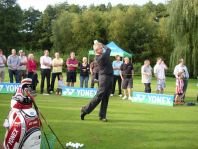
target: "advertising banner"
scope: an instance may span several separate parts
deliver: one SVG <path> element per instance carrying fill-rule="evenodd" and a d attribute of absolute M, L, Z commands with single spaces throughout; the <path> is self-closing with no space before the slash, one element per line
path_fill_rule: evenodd
<path fill-rule="evenodd" d="M 97 89 L 91 88 L 80 88 L 70 87 L 64 86 L 62 89 L 62 96 L 74 97 L 85 98 L 92 98 L 96 95 Z"/>
<path fill-rule="evenodd" d="M 16 89 L 19 87 L 20 83 L 0 83 L 0 93 L 4 93 L 7 94 L 11 93 L 15 93 Z"/>
<path fill-rule="evenodd" d="M 172 95 L 159 94 L 147 93 L 137 92 L 133 92 L 133 98 L 132 102 L 140 103 L 153 104 L 158 105 L 169 106 L 173 106 L 174 98 L 174 96 Z"/>

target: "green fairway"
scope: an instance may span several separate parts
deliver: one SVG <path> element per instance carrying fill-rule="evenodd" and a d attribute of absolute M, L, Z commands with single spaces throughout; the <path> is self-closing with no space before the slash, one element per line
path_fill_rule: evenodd
<path fill-rule="evenodd" d="M 88 103 L 88 99 L 70 98 L 52 95 L 49 96 L 37 95 L 36 102 L 41 111 L 64 145 L 67 142 L 77 142 L 85 144 L 85 149 L 132 149 L 136 148 L 147 149 L 159 148 L 176 149 L 174 148 L 183 149 L 183 148 L 190 149 L 197 149 L 198 145 L 197 141 L 198 137 L 198 106 L 191 107 L 185 106 L 167 107 L 152 105 L 130 103 L 130 101 L 123 101 L 117 96 L 111 97 L 110 99 L 107 117 L 110 122 L 105 123 L 98 120 L 98 108 L 91 114 L 85 117 L 85 121 L 81 121 L 79 116 L 81 106 Z M 11 95 L 0 94 L 0 139 L 2 141 L 4 137 L 5 129 L 1 126 L 8 113 L 10 104 Z M 190 80 L 187 93 L 187 101 L 195 101 L 196 99 L 198 87 L 196 87 L 197 80 Z M 175 89 L 175 80 L 172 78 L 168 78 L 167 85 L 166 94 L 173 94 Z M 143 86 L 140 82 L 140 77 L 135 77 L 134 84 L 134 91 L 143 91 Z M 59 145 L 56 141 L 55 148 L 60 149 Z M 154 80 L 152 86 L 153 92 L 155 87 L 155 81 Z M 46 125 L 43 126 L 47 129 Z"/>

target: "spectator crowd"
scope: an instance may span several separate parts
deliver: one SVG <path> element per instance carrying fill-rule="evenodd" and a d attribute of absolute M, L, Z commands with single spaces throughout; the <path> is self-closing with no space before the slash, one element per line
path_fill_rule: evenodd
<path fill-rule="evenodd" d="M 46 79 L 46 90 L 47 94 L 55 93 L 60 96 L 62 91 L 62 86 L 66 85 L 67 86 L 74 87 L 75 83 L 76 83 L 77 71 L 79 68 L 80 76 L 80 87 L 83 88 L 83 87 L 88 88 L 89 77 L 91 73 L 91 81 L 90 87 L 93 88 L 96 83 L 99 87 L 99 79 L 98 74 L 99 70 L 97 62 L 94 59 L 89 65 L 87 57 L 83 57 L 80 63 L 76 58 L 74 52 L 71 52 L 69 57 L 64 64 L 64 60 L 60 56 L 59 52 L 55 52 L 53 60 L 49 55 L 49 51 L 44 49 L 44 54 L 40 58 L 40 65 L 41 79 L 39 82 L 38 78 L 36 61 L 33 53 L 28 54 L 27 57 L 23 50 L 19 50 L 18 52 L 14 49 L 11 50 L 11 54 L 6 58 L 3 52 L 0 48 L 0 83 L 4 82 L 5 76 L 5 68 L 6 64 L 7 64 L 10 83 L 17 82 L 15 83 L 20 83 L 22 79 L 27 77 L 32 79 L 32 87 L 36 92 L 36 86 L 40 81 L 40 93 L 43 94 L 44 93 L 45 81 Z M 111 96 L 114 96 L 115 94 L 116 83 L 118 82 L 118 96 L 122 97 L 123 101 L 125 99 L 132 100 L 131 94 L 133 86 L 133 82 L 134 70 L 132 62 L 128 57 L 124 57 L 122 62 L 120 56 L 116 54 L 115 59 L 112 63 L 113 71 L 113 80 L 111 92 Z M 145 88 L 144 93 L 151 93 L 151 87 L 152 75 L 153 73 L 156 80 L 156 93 L 163 94 L 166 86 L 166 77 L 165 72 L 168 68 L 163 59 L 159 57 L 156 62 L 156 64 L 153 69 L 150 64 L 150 60 L 145 60 L 143 65 L 141 68 L 142 83 L 144 84 Z M 173 74 L 175 75 L 176 79 L 175 104 L 179 104 L 184 102 L 185 95 L 187 88 L 189 76 L 188 70 L 183 59 L 180 59 L 178 64 L 175 68 Z M 63 67 L 66 67 L 66 83 L 64 82 L 63 71 Z M 58 86 L 55 91 L 55 82 L 56 78 Z M 123 88 L 123 94 L 121 93 Z"/>

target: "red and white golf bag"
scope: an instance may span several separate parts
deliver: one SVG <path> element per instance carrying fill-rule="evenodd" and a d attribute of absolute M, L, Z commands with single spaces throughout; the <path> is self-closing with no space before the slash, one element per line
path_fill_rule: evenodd
<path fill-rule="evenodd" d="M 41 139 L 41 128 L 40 130 L 41 123 L 37 112 L 33 107 L 32 109 L 33 99 L 33 93 L 31 87 L 32 80 L 30 79 L 25 79 L 21 81 L 21 85 L 20 86 L 17 90 L 14 96 L 12 97 L 11 102 L 11 109 L 7 118 L 4 123 L 4 127 L 7 128 L 7 133 L 6 131 L 3 147 L 4 145 L 4 149 L 40 149 Z"/>

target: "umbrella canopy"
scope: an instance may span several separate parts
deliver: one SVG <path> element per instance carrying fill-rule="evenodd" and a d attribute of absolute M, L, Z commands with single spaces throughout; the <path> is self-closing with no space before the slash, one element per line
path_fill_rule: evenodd
<path fill-rule="evenodd" d="M 113 42 L 108 43 L 110 44 L 105 45 L 111 49 L 111 53 L 110 56 L 114 56 L 119 55 L 122 57 L 127 57 L 131 58 L 132 56 L 133 55 L 125 51 L 118 46 L 112 41 Z M 90 50 L 89 53 L 89 55 L 95 55 L 94 50 Z"/>

